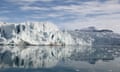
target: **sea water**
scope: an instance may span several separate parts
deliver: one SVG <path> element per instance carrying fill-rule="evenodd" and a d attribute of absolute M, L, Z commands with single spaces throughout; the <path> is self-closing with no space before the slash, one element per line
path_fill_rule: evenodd
<path fill-rule="evenodd" d="M 120 46 L 113 46 L 109 45 L 105 46 L 100 45 L 102 46 L 1 46 L 0 49 L 0 72 L 120 72 Z"/>

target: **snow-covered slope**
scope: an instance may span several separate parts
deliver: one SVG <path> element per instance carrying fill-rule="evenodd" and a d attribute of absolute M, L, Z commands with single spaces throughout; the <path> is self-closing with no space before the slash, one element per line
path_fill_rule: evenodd
<path fill-rule="evenodd" d="M 17 24 L 1 23 L 0 26 L 0 44 L 16 44 L 18 45 L 23 44 L 38 45 L 64 45 L 73 44 L 73 41 L 70 35 L 71 34 L 66 33 L 68 32 L 63 32 L 58 29 L 57 26 L 53 25 L 55 24 L 50 23 L 34 22 L 27 22 L 25 23 Z"/>

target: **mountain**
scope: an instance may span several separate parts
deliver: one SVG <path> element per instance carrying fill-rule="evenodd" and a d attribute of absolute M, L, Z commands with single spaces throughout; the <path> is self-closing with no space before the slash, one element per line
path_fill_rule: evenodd
<path fill-rule="evenodd" d="M 91 27 L 80 29 L 80 31 L 85 32 L 114 32 L 111 30 L 105 29 L 99 30 L 92 26 L 93 27 Z M 76 31 L 79 31 L 77 28 Z"/>
<path fill-rule="evenodd" d="M 88 44 L 93 45 L 120 45 L 120 34 L 115 33 L 111 30 L 106 29 L 98 30 L 94 27 L 89 27 L 84 29 L 78 30 L 79 29 L 72 31 L 68 31 L 68 33 L 70 33 L 72 37 L 75 41 L 80 41 L 75 43 L 77 43 L 80 44 L 79 42 L 82 41 L 83 41 L 81 44 L 82 44 L 84 42 Z"/>

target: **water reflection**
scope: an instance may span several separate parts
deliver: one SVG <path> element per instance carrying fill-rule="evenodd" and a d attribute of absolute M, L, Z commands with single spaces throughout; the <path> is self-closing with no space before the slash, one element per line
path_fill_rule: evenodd
<path fill-rule="evenodd" d="M 70 59 L 78 61 L 86 61 L 90 63 L 90 64 L 94 64 L 99 60 L 101 60 L 105 62 L 108 61 L 113 60 L 118 57 L 120 57 L 120 47 L 116 46 L 94 46 L 96 47 L 92 46 L 94 47 L 90 48 L 90 50 L 87 49 L 82 52 L 78 51 L 77 53 L 76 51 L 72 53 L 72 56 L 71 54 Z"/>
<path fill-rule="evenodd" d="M 28 46 L 24 47 L 16 46 L 2 46 L 4 47 L 0 47 L 0 65 L 1 69 L 3 67 L 9 67 L 26 68 L 50 68 L 55 67 L 60 65 L 58 64 L 66 63 L 70 61 L 72 62 L 75 61 L 88 62 L 90 64 L 94 64 L 98 61 L 101 60 L 105 62 L 107 62 L 111 60 L 115 60 L 113 59 L 120 57 L 120 47 L 114 46 L 115 47 L 111 46 L 98 46 L 94 47 L 88 46 Z"/>

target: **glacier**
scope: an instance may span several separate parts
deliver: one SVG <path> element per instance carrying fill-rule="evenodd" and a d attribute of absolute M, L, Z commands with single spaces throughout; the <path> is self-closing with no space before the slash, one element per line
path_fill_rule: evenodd
<path fill-rule="evenodd" d="M 53 24 L 49 22 L 50 23 L 44 22 L 26 22 L 24 23 L 17 24 L 11 23 L 0 23 L 0 44 L 3 45 L 69 45 L 74 44 L 74 40 L 72 39 L 71 35 L 66 32 L 63 32 L 58 29 L 58 27 Z"/>
<path fill-rule="evenodd" d="M 102 30 L 98 30 L 94 27 L 89 27 L 84 29 L 78 30 L 60 30 L 57 26 L 50 22 L 32 22 L 16 23 L 10 23 L 0 22 L 0 45 L 55 45 L 53 46 L 58 45 L 63 45 L 61 46 L 70 45 L 86 45 L 90 46 L 95 45 L 120 45 L 120 34 L 115 33 L 111 30 L 104 29 Z"/>

